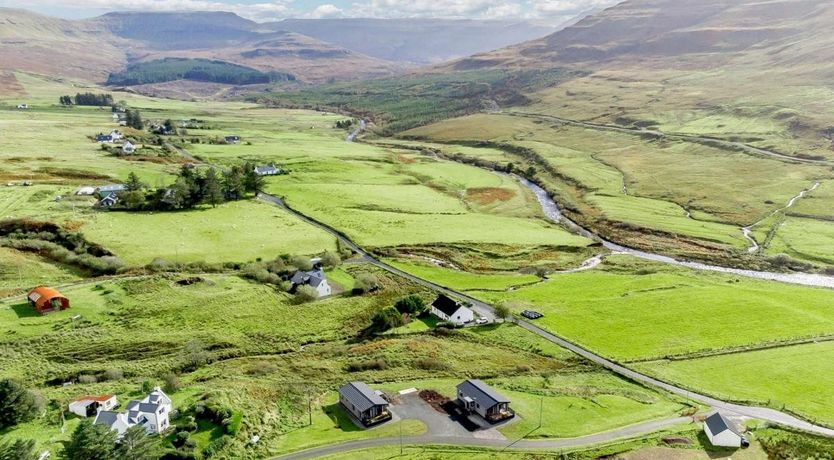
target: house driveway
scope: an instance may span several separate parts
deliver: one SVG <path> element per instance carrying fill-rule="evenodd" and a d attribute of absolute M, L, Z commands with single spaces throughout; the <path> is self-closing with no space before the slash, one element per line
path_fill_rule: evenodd
<path fill-rule="evenodd" d="M 491 429 L 472 432 L 468 430 L 454 417 L 446 413 L 442 413 L 420 398 L 417 392 L 397 396 L 390 409 L 401 419 L 414 419 L 422 421 L 427 427 L 427 435 L 437 437 L 505 439 L 497 430 Z"/>

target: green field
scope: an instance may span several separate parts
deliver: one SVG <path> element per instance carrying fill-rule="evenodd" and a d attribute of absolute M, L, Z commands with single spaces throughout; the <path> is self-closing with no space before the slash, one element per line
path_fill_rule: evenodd
<path fill-rule="evenodd" d="M 35 255 L 27 254 L 11 249 L 0 247 L 0 298 L 15 294 L 19 294 L 41 284 L 61 284 L 78 281 L 81 277 L 71 269 L 55 266 L 45 259 Z"/>
<path fill-rule="evenodd" d="M 543 326 L 604 355 L 622 361 L 641 360 L 695 352 L 834 334 L 834 318 L 829 313 L 830 291 L 667 267 L 636 262 L 627 256 L 610 256 L 602 269 L 554 276 L 547 282 L 509 292 L 485 292 L 479 296 L 493 302 L 507 301 L 517 310 L 532 306 L 546 315 L 538 322 Z M 730 328 L 726 325 L 744 325 Z"/>
<path fill-rule="evenodd" d="M 456 289 L 464 291 L 487 290 L 506 290 L 518 286 L 533 284 L 540 281 L 539 277 L 531 274 L 511 273 L 476 274 L 458 270 L 451 270 L 442 268 L 430 264 L 390 260 L 392 265 L 404 271 L 443 286 L 452 286 Z"/>
<path fill-rule="evenodd" d="M 561 124 L 551 119 L 510 113 L 498 115 L 472 115 L 406 131 L 403 136 L 447 143 L 485 141 L 518 149 L 526 149 L 527 153 L 507 151 L 503 158 L 495 156 L 494 150 L 486 149 L 482 156 L 472 147 L 467 152 L 468 156 L 502 164 L 513 161 L 516 166 L 536 168 L 536 179 L 555 195 L 574 217 L 622 243 L 687 255 L 722 257 L 727 250 L 741 253 L 748 245 L 739 228 L 765 217 L 820 178 L 829 177 L 831 172 L 820 166 L 791 164 L 688 142 L 645 138 L 632 134 L 596 130 Z M 451 152 L 458 147 L 448 146 Z"/>
<path fill-rule="evenodd" d="M 679 382 L 688 387 L 721 398 L 754 402 L 781 410 L 785 409 L 829 426 L 834 424 L 834 401 L 826 396 L 830 393 L 829 377 L 834 370 L 834 343 L 824 342 L 757 351 L 678 361 L 663 361 L 640 364 L 639 368 L 670 381 Z"/>
<path fill-rule="evenodd" d="M 281 254 L 317 254 L 335 248 L 335 238 L 321 230 L 311 227 L 274 205 L 251 201 L 225 203 L 219 207 L 172 213 L 138 213 L 116 212 L 98 213 L 80 229 L 88 238 L 103 245 L 132 265 L 144 265 L 159 257 L 171 262 L 187 262 L 204 261 L 209 263 L 253 261 L 257 258 L 272 259 Z"/>

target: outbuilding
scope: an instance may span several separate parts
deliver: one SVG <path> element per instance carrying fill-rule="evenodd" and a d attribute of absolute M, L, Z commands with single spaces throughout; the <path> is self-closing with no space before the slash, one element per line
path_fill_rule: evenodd
<path fill-rule="evenodd" d="M 514 416 L 515 414 L 509 407 L 510 400 L 496 391 L 491 387 L 480 380 L 476 379 L 468 379 L 457 386 L 458 404 L 467 412 L 471 414 L 474 413 L 479 415 L 490 423 L 496 423 Z"/>
<path fill-rule="evenodd" d="M 68 298 L 64 296 L 58 291 L 52 288 L 44 286 L 40 286 L 33 289 L 28 293 L 27 298 L 31 306 L 37 311 L 42 314 L 63 310 L 70 308 L 70 302 Z"/>
<path fill-rule="evenodd" d="M 382 396 L 381 392 L 376 392 L 363 382 L 355 381 L 342 386 L 339 390 L 339 400 L 341 405 L 351 414 L 365 426 L 372 426 L 390 420 L 392 416 L 388 408 L 389 404 Z"/>
<path fill-rule="evenodd" d="M 273 164 L 262 166 L 255 166 L 254 169 L 255 174 L 259 176 L 270 176 L 277 175 L 281 174 L 282 170 L 278 167 Z"/>
<path fill-rule="evenodd" d="M 719 412 L 715 412 L 704 420 L 703 427 L 705 433 L 713 446 L 726 447 L 745 447 L 750 445 L 739 429 L 732 421 Z"/>
<path fill-rule="evenodd" d="M 96 415 L 101 411 L 109 411 L 115 408 L 119 404 L 115 395 L 85 395 L 69 403 L 69 411 L 81 417 L 91 417 Z"/>
<path fill-rule="evenodd" d="M 458 325 L 462 325 L 474 321 L 474 314 L 472 310 L 462 305 L 441 293 L 431 305 L 431 313 L 442 320 L 451 322 Z"/>

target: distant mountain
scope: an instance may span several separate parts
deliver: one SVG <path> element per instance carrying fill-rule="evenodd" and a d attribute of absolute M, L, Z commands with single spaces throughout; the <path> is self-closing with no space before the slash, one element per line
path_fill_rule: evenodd
<path fill-rule="evenodd" d="M 271 30 L 295 32 L 380 59 L 417 65 L 436 63 L 504 47 L 544 36 L 555 31 L 555 27 L 538 25 L 522 21 L 489 21 L 467 20 L 417 19 L 290 19 L 262 26 Z"/>
<path fill-rule="evenodd" d="M 602 67 L 619 64 L 662 60 L 671 65 L 707 64 L 714 66 L 732 59 L 754 56 L 762 64 L 786 64 L 800 57 L 795 53 L 805 54 L 816 63 L 834 57 L 834 34 L 827 33 L 834 27 L 834 4 L 828 0 L 701 0 L 697 2 L 684 2 L 677 0 L 628 0 L 581 20 L 577 23 L 545 37 L 491 52 L 477 55 L 454 62 L 446 68 L 461 69 L 508 67 L 536 67 L 560 65 Z"/>

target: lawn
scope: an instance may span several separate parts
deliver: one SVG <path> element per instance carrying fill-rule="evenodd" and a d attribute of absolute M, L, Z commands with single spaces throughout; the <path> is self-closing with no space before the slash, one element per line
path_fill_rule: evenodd
<path fill-rule="evenodd" d="M 834 342 L 823 342 L 773 349 L 678 361 L 663 361 L 643 363 L 637 366 L 642 370 L 695 390 L 707 393 L 721 399 L 750 401 L 778 409 L 791 411 L 829 426 L 834 425 L 834 398 L 830 397 L 830 376 L 834 371 Z"/>
<path fill-rule="evenodd" d="M 555 275 L 547 282 L 509 292 L 483 292 L 480 297 L 493 302 L 508 301 L 515 311 L 532 307 L 546 315 L 537 321 L 540 325 L 604 355 L 620 361 L 638 360 L 793 339 L 800 337 L 812 337 L 834 333 L 834 317 L 829 309 L 831 294 L 827 289 L 811 288 L 635 262 L 629 256 L 611 256 L 600 269 L 576 273 Z"/>
<path fill-rule="evenodd" d="M 335 248 L 335 238 L 321 230 L 310 226 L 274 205 L 253 201 L 239 201 L 222 204 L 216 208 L 206 207 L 195 210 L 176 212 L 139 213 L 127 212 L 110 212 L 94 214 L 91 220 L 80 229 L 86 237 L 108 248 L 130 265 L 144 265 L 158 257 L 173 262 L 187 262 L 204 261 L 209 263 L 253 261 L 257 258 L 272 259 L 281 254 L 316 254 Z"/>

